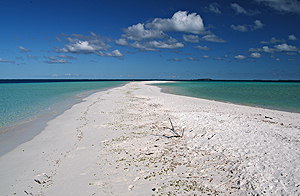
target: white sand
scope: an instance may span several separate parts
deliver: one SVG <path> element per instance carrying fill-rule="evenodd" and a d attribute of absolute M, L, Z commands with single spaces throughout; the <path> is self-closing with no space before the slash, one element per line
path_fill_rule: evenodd
<path fill-rule="evenodd" d="M 144 85 L 148 82 L 133 82 L 124 86 L 93 94 L 86 98 L 84 102 L 77 104 L 53 120 L 49 121 L 44 130 L 32 140 L 19 146 L 12 151 L 0 157 L 0 195 L 154 195 L 288 195 L 300 195 L 299 172 L 299 114 L 236 105 L 194 98 L 161 93 L 158 87 Z M 173 137 L 168 118 L 171 118 L 176 130 L 185 130 L 183 137 Z"/>

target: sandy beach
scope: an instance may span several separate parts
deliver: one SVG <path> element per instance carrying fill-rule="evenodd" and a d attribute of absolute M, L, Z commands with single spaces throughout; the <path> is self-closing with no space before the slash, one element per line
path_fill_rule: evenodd
<path fill-rule="evenodd" d="M 20 145 L 16 148 L 0 157 L 0 195 L 102 195 L 244 195 L 256 195 L 285 196 L 300 195 L 299 166 L 299 114 L 238 105 L 195 98 L 162 93 L 157 86 L 146 85 L 153 82 L 131 82 L 123 86 L 92 94 L 79 103 L 47 123 L 43 131 L 31 140 Z M 175 134 L 172 130 L 170 118 L 174 128 Z"/>

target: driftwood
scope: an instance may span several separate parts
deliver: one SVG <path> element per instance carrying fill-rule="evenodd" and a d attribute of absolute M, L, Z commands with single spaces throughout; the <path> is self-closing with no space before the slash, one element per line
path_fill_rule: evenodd
<path fill-rule="evenodd" d="M 178 132 L 176 132 L 172 122 L 170 118 L 169 119 L 170 123 L 172 128 L 168 128 L 172 131 L 173 134 L 174 132 L 174 136 L 171 137 L 183 137 L 184 133 L 184 128 L 181 132 L 181 136 Z"/>

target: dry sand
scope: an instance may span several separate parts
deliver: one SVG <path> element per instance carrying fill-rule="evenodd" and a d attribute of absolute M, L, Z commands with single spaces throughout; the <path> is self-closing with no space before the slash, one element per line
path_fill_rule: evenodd
<path fill-rule="evenodd" d="M 41 133 L 31 140 L 0 157 L 0 195 L 135 195 L 284 195 L 288 196 L 300 194 L 299 173 L 299 114 L 264 109 L 237 105 L 181 96 L 161 93 L 159 87 L 144 85 L 150 82 L 132 82 L 124 86 L 96 93 L 88 97 L 81 103 L 75 105 L 61 115 L 50 121 Z M 179 134 L 184 129 L 183 137 L 173 137 L 169 117 L 176 130 Z"/>

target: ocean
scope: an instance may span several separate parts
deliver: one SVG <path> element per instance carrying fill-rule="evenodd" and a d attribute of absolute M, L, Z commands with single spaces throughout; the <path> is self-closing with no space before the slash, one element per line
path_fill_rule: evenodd
<path fill-rule="evenodd" d="M 207 99 L 244 105 L 284 111 L 300 113 L 300 83 L 292 82 L 253 82 L 209 81 L 179 81 L 181 82 L 167 83 L 157 84 L 157 86 L 161 87 L 163 92 L 168 93 L 188 96 Z"/>
<path fill-rule="evenodd" d="M 75 103 L 80 101 L 84 97 L 93 92 L 125 84 L 125 82 L 117 81 L 90 81 L 88 82 L 44 82 L 22 83 L 0 83 L 0 128 L 8 127 L 21 122 L 33 120 L 46 113 L 50 113 L 54 114 L 66 109 Z"/>

